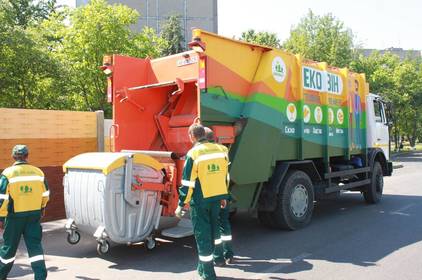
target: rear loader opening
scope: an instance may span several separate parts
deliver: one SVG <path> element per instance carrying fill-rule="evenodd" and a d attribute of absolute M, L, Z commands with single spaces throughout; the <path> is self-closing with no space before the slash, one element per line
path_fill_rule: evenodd
<path fill-rule="evenodd" d="M 120 56 L 113 56 L 112 95 L 114 114 L 111 134 L 114 138 L 114 151 L 131 150 L 171 151 L 182 157 L 190 149 L 191 143 L 188 137 L 188 128 L 198 117 L 198 91 L 197 86 L 198 66 L 195 59 L 193 63 L 186 65 L 180 64 L 175 55 L 173 64 L 170 60 L 165 63 L 159 60 L 139 59 Z M 184 60 L 184 56 L 179 56 Z"/>

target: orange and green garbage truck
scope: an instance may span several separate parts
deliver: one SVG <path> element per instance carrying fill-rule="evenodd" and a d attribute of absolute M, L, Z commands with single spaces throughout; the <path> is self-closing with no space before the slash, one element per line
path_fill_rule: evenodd
<path fill-rule="evenodd" d="M 187 131 L 191 123 L 198 122 L 213 129 L 217 142 L 229 147 L 230 165 L 230 190 L 234 199 L 232 208 L 255 210 L 261 223 L 269 227 L 294 230 L 310 224 L 315 201 L 336 195 L 343 191 L 361 192 L 367 203 L 379 203 L 383 190 L 383 177 L 392 175 L 392 165 L 389 159 L 388 108 L 379 95 L 369 93 L 369 88 L 364 75 L 341 68 L 332 67 L 323 62 L 311 61 L 282 50 L 226 38 L 195 28 L 189 51 L 174 55 L 155 59 L 145 59 L 116 55 L 105 57 L 102 69 L 107 75 L 108 82 L 107 97 L 113 108 L 113 153 L 94 153 L 79 155 L 65 164 L 66 209 L 70 220 L 68 224 L 69 237 L 87 222 L 80 218 L 74 198 L 81 198 L 81 188 L 106 191 L 107 187 L 97 187 L 97 181 L 83 178 L 94 172 L 107 176 L 115 170 L 120 170 L 121 180 L 109 183 L 114 192 L 113 202 L 104 202 L 112 208 L 122 207 L 125 203 L 146 212 L 152 207 L 158 211 L 150 217 L 134 214 L 131 220 L 126 221 L 126 228 L 137 225 L 141 219 L 151 219 L 143 224 L 154 223 L 172 217 L 177 204 L 177 190 L 180 185 L 184 158 L 191 146 Z M 125 220 L 125 211 L 103 216 L 90 224 L 99 244 L 108 238 L 113 240 L 114 228 L 124 229 L 117 220 Z M 86 196 L 92 205 L 102 204 L 92 197 L 94 190 L 89 190 Z M 150 227 L 141 238 L 151 238 L 150 234 L 158 227 Z M 82 178 L 72 179 L 72 171 Z M 129 203 L 131 192 L 135 198 Z M 151 201 L 143 197 L 147 192 Z M 142 169 L 152 169 L 142 173 Z"/>

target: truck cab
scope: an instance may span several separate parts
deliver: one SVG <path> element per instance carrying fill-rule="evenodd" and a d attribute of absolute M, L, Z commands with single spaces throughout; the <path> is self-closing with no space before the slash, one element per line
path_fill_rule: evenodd
<path fill-rule="evenodd" d="M 366 110 L 367 114 L 367 143 L 368 147 L 373 149 L 377 148 L 381 149 L 385 156 L 386 160 L 390 160 L 390 151 L 389 130 L 389 126 L 392 122 L 388 118 L 387 110 L 388 106 L 382 99 L 379 95 L 374 94 L 370 93 L 367 97 L 367 106 Z"/>

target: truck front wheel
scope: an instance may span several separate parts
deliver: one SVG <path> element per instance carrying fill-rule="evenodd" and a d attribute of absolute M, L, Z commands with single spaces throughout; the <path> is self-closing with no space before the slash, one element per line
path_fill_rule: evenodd
<path fill-rule="evenodd" d="M 293 230 L 301 228 L 309 224 L 312 216 L 314 205 L 314 193 L 312 181 L 305 172 L 296 170 L 291 170 L 286 175 L 282 183 L 281 184 L 277 200 L 277 206 L 275 210 L 269 213 L 269 220 L 274 228 Z"/>
<path fill-rule="evenodd" d="M 365 186 L 363 191 L 363 195 L 366 202 L 370 204 L 375 204 L 379 202 L 382 196 L 384 182 L 383 184 L 383 174 L 381 164 L 377 161 L 374 162 L 372 173 L 371 176 L 371 183 Z"/>

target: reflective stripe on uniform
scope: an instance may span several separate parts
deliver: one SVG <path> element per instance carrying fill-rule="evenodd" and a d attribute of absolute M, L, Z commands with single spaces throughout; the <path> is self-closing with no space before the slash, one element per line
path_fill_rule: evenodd
<path fill-rule="evenodd" d="M 222 239 L 221 238 L 219 239 L 214 240 L 214 244 L 217 245 L 222 244 Z"/>
<path fill-rule="evenodd" d="M 4 200 L 8 200 L 9 199 L 9 195 L 7 194 L 0 194 L 0 199 Z"/>
<path fill-rule="evenodd" d="M 4 264 L 8 264 L 14 262 L 15 258 L 15 257 L 7 259 L 2 259 L 4 258 L 0 257 L 0 262 L 2 262 Z"/>
<path fill-rule="evenodd" d="M 36 181 L 40 181 L 44 182 L 44 177 L 42 176 L 17 176 L 19 177 L 15 177 L 11 178 L 8 180 L 10 184 L 18 182 Z"/>
<path fill-rule="evenodd" d="M 232 239 L 232 235 L 222 235 L 221 237 L 222 241 L 231 241 Z"/>
<path fill-rule="evenodd" d="M 44 192 L 43 192 L 42 196 L 44 197 L 48 197 L 50 195 L 50 191 L 48 190 Z"/>
<path fill-rule="evenodd" d="M 193 161 L 196 163 L 207 160 L 222 158 L 226 158 L 227 154 L 225 153 L 215 153 L 211 154 L 207 154 L 199 156 Z"/>
<path fill-rule="evenodd" d="M 42 255 L 35 255 L 37 256 L 30 257 L 29 260 L 31 263 L 39 261 L 44 260 L 44 256 Z"/>
<path fill-rule="evenodd" d="M 203 256 L 199 255 L 199 260 L 203 262 L 211 262 L 213 259 L 213 255 L 205 256 Z"/>
<path fill-rule="evenodd" d="M 195 181 L 182 180 L 181 182 L 183 186 L 194 187 L 195 187 Z"/>

